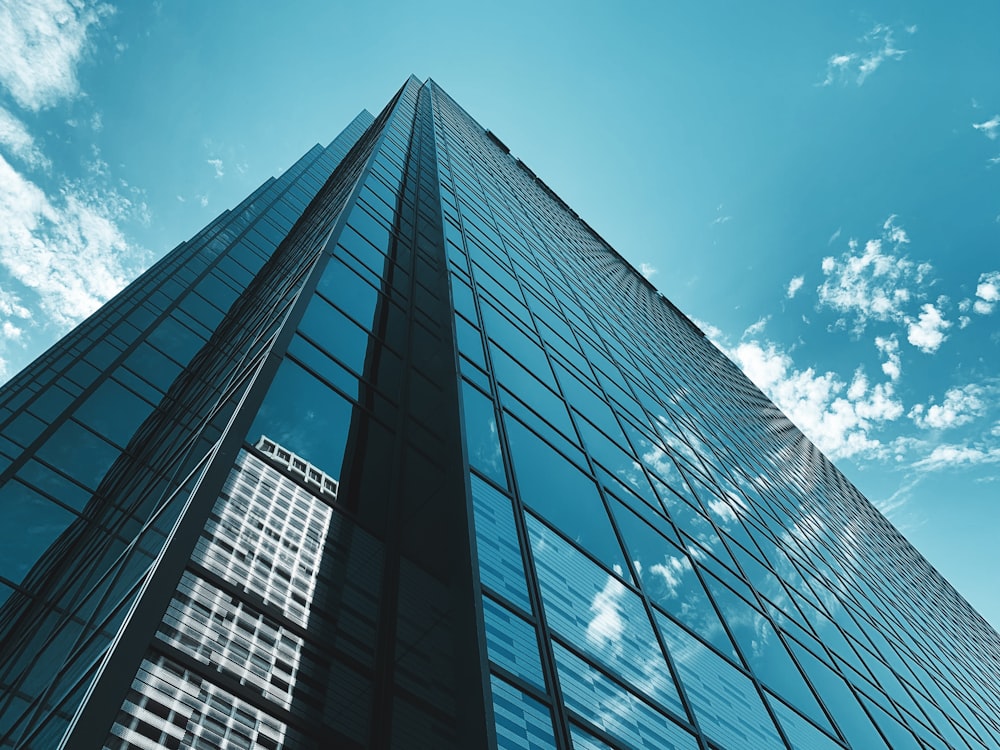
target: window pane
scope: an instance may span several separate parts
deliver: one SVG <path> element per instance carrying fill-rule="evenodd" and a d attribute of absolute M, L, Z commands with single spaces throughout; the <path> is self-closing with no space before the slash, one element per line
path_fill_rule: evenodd
<path fill-rule="evenodd" d="M 725 660 L 667 618 L 657 615 L 657 621 L 702 731 L 711 739 L 725 747 L 765 749 L 770 748 L 781 749 L 785 748 L 752 682 Z"/>
<path fill-rule="evenodd" d="M 85 402 L 74 414 L 78 419 L 113 442 L 123 447 L 127 444 L 137 428 L 153 410 L 153 406 L 113 380 L 107 380 Z"/>
<path fill-rule="evenodd" d="M 362 279 L 339 259 L 334 257 L 330 262 L 319 282 L 318 290 L 369 331 L 373 328 L 373 320 L 379 296 L 375 288 Z"/>
<path fill-rule="evenodd" d="M 298 330 L 308 337 L 326 352 L 358 374 L 364 374 L 364 365 L 370 337 L 365 331 L 320 297 L 315 297 L 308 305 Z"/>
<path fill-rule="evenodd" d="M 462 382 L 463 413 L 469 463 L 502 486 L 506 487 L 506 480 L 500 442 L 497 430 L 496 414 L 492 400 L 467 382 Z"/>
<path fill-rule="evenodd" d="M 0 575 L 16 583 L 20 582 L 41 554 L 76 517 L 69 511 L 51 502 L 17 481 L 9 481 L 0 491 Z"/>
<path fill-rule="evenodd" d="M 785 733 L 792 745 L 793 750 L 840 750 L 841 746 L 832 740 L 801 716 L 783 703 L 769 696 L 769 701 Z"/>
<path fill-rule="evenodd" d="M 61 426 L 57 431 L 38 451 L 38 457 L 51 464 L 89 488 L 95 489 L 110 466 L 120 454 L 119 450 L 101 438 L 71 420 Z"/>
<path fill-rule="evenodd" d="M 751 671 L 759 680 L 821 724 L 828 724 L 823 713 L 773 627 L 762 613 L 712 576 L 707 574 L 706 581 Z"/>
<path fill-rule="evenodd" d="M 548 624 L 553 631 L 659 703 L 680 715 L 684 715 L 673 681 L 641 600 L 618 579 L 602 570 L 594 563 L 535 519 L 528 517 L 528 528 Z"/>
<path fill-rule="evenodd" d="M 280 367 L 248 434 L 248 440 L 255 443 L 261 436 L 265 435 L 337 479 L 341 477 L 343 461 L 353 414 L 352 404 L 315 378 L 293 362 L 286 360 Z"/>
<path fill-rule="evenodd" d="M 637 575 L 642 579 L 644 590 L 652 600 L 703 638 L 734 659 L 738 657 L 686 553 L 663 537 L 647 524 L 621 505 L 615 505 L 615 516 Z"/>
<path fill-rule="evenodd" d="M 494 675 L 491 680 L 497 736 L 497 750 L 549 750 L 556 746 L 549 709 L 544 705 Z"/>
<path fill-rule="evenodd" d="M 471 478 L 478 555 L 481 583 L 528 611 L 531 609 L 527 593 L 522 558 L 510 499 L 474 474 Z"/>
<path fill-rule="evenodd" d="M 514 613 L 488 597 L 483 597 L 483 605 L 488 654 L 491 661 L 540 688 L 544 691 L 544 680 L 542 675 L 536 636 L 534 627 Z"/>
<path fill-rule="evenodd" d="M 513 419 L 506 421 L 512 461 L 517 483 L 523 502 L 539 513 L 576 542 L 611 567 L 617 566 L 625 574 L 625 562 L 596 485 L 593 481 L 532 432 Z"/>
<path fill-rule="evenodd" d="M 693 750 L 699 746 L 694 737 L 637 696 L 606 677 L 597 670 L 563 647 L 555 645 L 555 653 L 560 681 L 566 706 L 586 720 L 631 747 L 653 750 Z M 577 745 L 577 735 L 574 731 L 574 747 L 607 747 L 602 743 Z"/>

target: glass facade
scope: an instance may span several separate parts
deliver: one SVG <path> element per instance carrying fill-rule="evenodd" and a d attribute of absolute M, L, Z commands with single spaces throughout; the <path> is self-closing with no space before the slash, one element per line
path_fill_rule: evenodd
<path fill-rule="evenodd" d="M 805 437 L 705 337 L 493 134 L 483 129 L 435 83 L 411 78 L 376 118 L 363 111 L 328 148 L 318 147 L 171 253 L 0 391 L 0 747 L 217 748 L 795 748 L 1000 748 L 1000 638 Z"/>

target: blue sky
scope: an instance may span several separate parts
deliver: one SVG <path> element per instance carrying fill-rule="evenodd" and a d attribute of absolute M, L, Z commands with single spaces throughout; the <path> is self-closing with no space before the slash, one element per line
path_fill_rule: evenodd
<path fill-rule="evenodd" d="M 1000 554 L 995 541 L 1000 523 L 1000 126 L 1000 6 L 993 4 L 801 3 L 522 2 L 482 5 L 467 2 L 265 3 L 171 1 L 117 4 L 79 0 L 21 0 L 0 5 L 0 379 L 10 377 L 149 264 L 317 142 L 327 143 L 363 107 L 377 112 L 410 73 L 435 79 L 726 350 L 995 627 L 1000 625 Z"/>

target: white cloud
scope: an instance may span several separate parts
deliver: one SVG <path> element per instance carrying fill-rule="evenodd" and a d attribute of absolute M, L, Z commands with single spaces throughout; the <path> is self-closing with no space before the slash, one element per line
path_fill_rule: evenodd
<path fill-rule="evenodd" d="M 600 648 L 610 647 L 614 653 L 621 650 L 620 640 L 625 628 L 625 624 L 621 614 L 621 602 L 626 592 L 625 587 L 613 577 L 609 575 L 608 580 L 603 589 L 594 596 L 590 607 L 593 617 L 588 624 L 586 631 L 586 638 L 593 645 Z"/>
<path fill-rule="evenodd" d="M 32 316 L 30 309 L 24 306 L 19 296 L 11 292 L 0 289 L 0 314 L 7 316 L 12 316 L 24 319 L 30 319 Z"/>
<path fill-rule="evenodd" d="M 901 374 L 901 358 L 899 352 L 899 344 L 896 335 L 894 334 L 887 337 L 883 337 L 879 336 L 875 338 L 875 344 L 880 353 L 887 359 L 882 364 L 882 371 L 894 382 L 898 380 Z"/>
<path fill-rule="evenodd" d="M 37 147 L 33 138 L 23 123 L 6 109 L 0 106 L 0 146 L 5 147 L 8 153 L 32 169 L 51 169 L 51 163 Z"/>
<path fill-rule="evenodd" d="M 932 471 L 964 465 L 974 465 L 1000 462 L 1000 448 L 994 447 L 982 449 L 965 445 L 946 444 L 935 447 L 929 455 L 913 464 L 914 468 L 926 471 Z"/>
<path fill-rule="evenodd" d="M 903 228 L 896 223 L 897 216 L 894 214 L 889 216 L 883 224 L 883 229 L 887 234 L 888 239 L 896 245 L 900 245 L 909 243 L 909 239 L 907 234 Z"/>
<path fill-rule="evenodd" d="M 912 497 L 912 493 L 914 489 L 919 483 L 919 478 L 912 478 L 898 486 L 894 492 L 886 498 L 874 500 L 875 507 L 885 516 L 892 520 L 897 526 L 899 525 L 895 517 L 896 513 L 906 505 Z"/>
<path fill-rule="evenodd" d="M 4 339 L 13 340 L 19 340 L 24 330 L 15 325 L 8 320 L 5 320 L 0 327 L 0 334 Z"/>
<path fill-rule="evenodd" d="M 868 389 L 869 383 L 863 371 L 859 368 L 855 373 L 847 392 L 847 398 L 852 401 L 856 401 L 864 396 Z"/>
<path fill-rule="evenodd" d="M 917 320 L 908 319 L 907 339 L 910 343 L 925 353 L 934 353 L 947 338 L 943 331 L 952 326 L 950 322 L 944 319 L 941 313 L 934 305 L 928 303 L 923 305 Z"/>
<path fill-rule="evenodd" d="M 786 293 L 786 297 L 790 299 L 794 298 L 796 294 L 802 287 L 804 283 L 804 276 L 797 276 L 792 278 L 789 282 Z"/>
<path fill-rule="evenodd" d="M 675 556 L 667 556 L 664 563 L 657 563 L 650 566 L 650 572 L 659 577 L 666 589 L 666 597 L 671 598 L 676 597 L 684 575 L 691 568 L 685 565 L 685 561 Z"/>
<path fill-rule="evenodd" d="M 770 319 L 770 315 L 759 318 L 757 321 L 746 328 L 743 334 L 744 337 L 756 335 L 762 332 L 765 328 Z"/>
<path fill-rule="evenodd" d="M 906 52 L 895 47 L 891 28 L 883 25 L 877 25 L 864 37 L 864 41 L 875 43 L 876 49 L 870 51 L 862 57 L 858 67 L 858 76 L 857 81 L 858 85 L 863 84 L 866 78 L 877 70 L 885 60 L 900 60 Z"/>
<path fill-rule="evenodd" d="M 88 49 L 88 34 L 92 26 L 99 25 L 102 19 L 115 11 L 110 5 L 79 0 L 18 0 L 0 5 L 0 80 L 20 106 L 35 111 L 52 105 L 61 99 L 75 96 L 80 91 L 75 69 Z"/>
<path fill-rule="evenodd" d="M 724 335 L 722 330 L 710 323 L 694 318 L 691 319 L 699 329 L 704 332 L 707 338 L 721 350 L 725 350 L 727 346 L 723 343 Z"/>
<path fill-rule="evenodd" d="M 640 266 L 640 272 L 648 281 L 659 271 L 655 267 L 650 264 L 643 262 Z"/>
<path fill-rule="evenodd" d="M 1000 115 L 994 115 L 992 118 L 981 123 L 973 123 L 972 127 L 981 132 L 988 138 L 991 140 L 995 140 L 998 136 L 998 131 L 1000 131 Z"/>
<path fill-rule="evenodd" d="M 981 385 L 971 384 L 949 389 L 941 403 L 917 404 L 908 412 L 910 417 L 918 427 L 926 429 L 946 429 L 963 425 L 973 421 L 977 417 L 982 415 L 986 409 L 985 390 Z"/>
<path fill-rule="evenodd" d="M 896 47 L 892 28 L 883 24 L 877 24 L 858 41 L 858 48 L 853 51 L 831 55 L 827 60 L 826 75 L 820 86 L 828 86 L 837 81 L 845 84 L 852 79 L 859 86 L 887 60 L 900 60 L 907 52 Z M 905 26 L 905 31 L 910 34 L 916 33 L 916 26 Z"/>
<path fill-rule="evenodd" d="M 868 240 L 861 251 L 857 241 L 852 239 L 848 244 L 848 251 L 839 257 L 828 256 L 823 259 L 821 267 L 826 278 L 818 290 L 819 305 L 829 307 L 845 315 L 839 322 L 846 325 L 849 317 L 852 330 L 856 333 L 862 332 L 870 320 L 904 322 L 908 320 L 904 308 L 924 282 L 933 269 L 929 263 L 915 263 L 899 252 L 910 241 L 904 229 L 895 223 L 895 216 L 890 216 L 883 225 L 883 232 L 880 238 Z"/>
<path fill-rule="evenodd" d="M 981 274 L 978 281 L 976 292 L 977 299 L 973 306 L 975 312 L 983 315 L 992 313 L 995 305 L 1000 299 L 1000 271 L 993 271 Z"/>
<path fill-rule="evenodd" d="M 66 328 L 82 319 L 124 286 L 143 261 L 129 245 L 116 223 L 134 210 L 131 201 L 113 191 L 98 194 L 69 183 L 65 185 L 57 202 L 51 201 L 39 187 L 16 172 L 8 162 L 0 156 L 0 262 L 13 279 L 39 295 L 38 309 L 59 328 Z"/>
<path fill-rule="evenodd" d="M 856 373 L 849 388 L 833 371 L 819 374 L 812 369 L 798 370 L 789 356 L 777 349 L 773 343 L 743 342 L 728 353 L 741 368 L 824 453 L 834 459 L 862 454 L 871 455 L 880 453 L 883 445 L 871 434 L 883 423 L 893 421 L 903 414 L 903 407 L 896 398 L 891 381 L 870 386 L 862 372 Z"/>
<path fill-rule="evenodd" d="M 220 178 L 224 176 L 224 167 L 223 163 L 221 159 L 216 158 L 206 160 L 208 164 L 214 168 L 215 172 L 215 177 Z"/>
<path fill-rule="evenodd" d="M 203 207 L 208 207 L 209 199 L 207 195 L 202 195 L 200 194 L 196 196 L 199 200 L 199 204 Z"/>

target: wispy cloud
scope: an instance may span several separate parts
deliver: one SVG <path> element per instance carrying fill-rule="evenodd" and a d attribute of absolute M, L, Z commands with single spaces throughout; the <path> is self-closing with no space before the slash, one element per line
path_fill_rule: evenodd
<path fill-rule="evenodd" d="M 95 146 L 82 178 L 74 181 L 52 174 L 54 167 L 19 116 L 0 108 L 0 200 L 0 264 L 7 273 L 0 295 L 0 313 L 8 317 L 0 327 L 0 355 L 7 355 L 6 344 L 24 345 L 30 327 L 59 333 L 86 316 L 120 289 L 148 261 L 144 252 L 130 245 L 120 227 L 125 220 L 148 221 L 148 210 L 139 196 L 142 192 L 122 181 L 113 182 L 109 167 Z M 33 113 L 80 95 L 77 68 L 91 50 L 90 33 L 115 10 L 110 4 L 88 0 L 24 0 L 0 5 L 0 83 L 20 107 Z M 34 180 L 18 170 L 11 161 L 30 170 L 42 170 L 59 191 L 49 194 Z M 104 127 L 100 113 L 93 113 L 86 122 L 94 133 Z M 7 362 L 1 362 L 0 375 L 7 375 Z"/>
<path fill-rule="evenodd" d="M 657 272 L 658 274 L 658 269 L 648 263 L 642 262 L 639 269 L 641 274 L 649 281 Z"/>
<path fill-rule="evenodd" d="M 11 374 L 8 356 L 8 348 L 13 345 L 24 347 L 24 325 L 29 324 L 34 325 L 32 311 L 22 303 L 21 299 L 17 294 L 0 288 L 0 315 L 5 318 L 2 327 L 2 338 L 0 338 L 0 379 L 4 379 Z"/>
<path fill-rule="evenodd" d="M 225 175 L 223 162 L 220 158 L 207 159 L 206 162 L 214 168 L 215 172 L 215 178 L 220 178 Z"/>
<path fill-rule="evenodd" d="M 921 481 L 921 477 L 910 477 L 906 481 L 899 485 L 891 495 L 885 498 L 874 501 L 875 507 L 884 515 L 895 521 L 894 517 L 898 511 L 904 507 L 912 497 L 912 492 Z"/>
<path fill-rule="evenodd" d="M 961 466 L 1000 463 L 1000 447 L 976 447 L 958 444 L 946 444 L 935 447 L 929 455 L 915 462 L 913 468 L 924 471 L 934 471 Z"/>
<path fill-rule="evenodd" d="M 918 404 L 912 407 L 908 415 L 918 427 L 925 429 L 946 429 L 960 426 L 971 422 L 984 413 L 986 408 L 986 398 L 987 389 L 978 384 L 969 384 L 963 387 L 955 387 L 947 390 L 941 403 Z"/>
<path fill-rule="evenodd" d="M 716 216 L 712 221 L 710 225 L 712 226 L 721 225 L 730 222 L 733 217 L 723 213 L 724 205 L 721 203 L 716 206 Z"/>
<path fill-rule="evenodd" d="M 0 288 L 0 314 L 10 317 L 12 316 L 26 320 L 30 319 L 32 316 L 30 309 L 24 305 L 18 295 Z"/>
<path fill-rule="evenodd" d="M 829 86 L 836 82 L 844 84 L 853 81 L 859 86 L 885 62 L 889 60 L 899 60 L 908 52 L 896 46 L 893 27 L 883 24 L 877 24 L 857 41 L 855 49 L 847 52 L 835 53 L 828 58 L 825 76 L 820 86 Z M 912 25 L 904 27 L 904 33 L 911 35 L 917 32 L 917 27 Z"/>
<path fill-rule="evenodd" d="M 790 299 L 794 298 L 796 294 L 802 287 L 804 283 L 804 276 L 796 276 L 789 281 L 786 292 L 786 297 Z"/>
<path fill-rule="evenodd" d="M 51 106 L 59 100 L 77 95 L 79 90 L 76 68 L 88 49 L 88 35 L 92 27 L 99 25 L 101 20 L 114 12 L 112 5 L 81 0 L 19 0 L 0 4 L 0 80 L 20 106 L 35 111 Z"/>
<path fill-rule="evenodd" d="M 1000 115 L 995 115 L 990 119 L 980 123 L 973 123 L 972 127 L 978 131 L 982 132 L 985 136 L 991 140 L 995 140 L 1000 132 Z"/>
<path fill-rule="evenodd" d="M 755 336 L 763 332 L 771 317 L 770 315 L 762 317 L 746 328 L 743 334 L 743 337 L 751 336 Z"/>
<path fill-rule="evenodd" d="M 23 122 L 16 117 L 6 109 L 0 106 L 0 145 L 12 156 L 27 166 L 32 169 L 51 169 L 51 162 L 36 145 L 33 137 L 29 132 Z"/>

